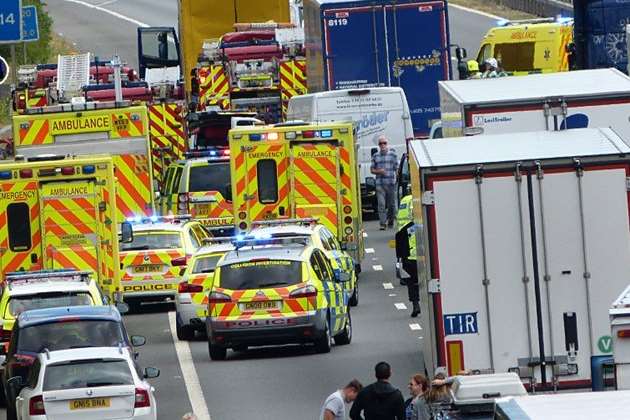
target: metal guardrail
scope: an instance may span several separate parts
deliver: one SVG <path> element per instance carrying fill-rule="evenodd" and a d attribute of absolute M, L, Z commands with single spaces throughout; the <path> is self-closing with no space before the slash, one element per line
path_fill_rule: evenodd
<path fill-rule="evenodd" d="M 560 15 L 565 16 L 572 16 L 573 14 L 572 0 L 490 0 L 495 3 L 509 8 L 519 10 L 534 15 L 544 17 L 548 17 Z"/>

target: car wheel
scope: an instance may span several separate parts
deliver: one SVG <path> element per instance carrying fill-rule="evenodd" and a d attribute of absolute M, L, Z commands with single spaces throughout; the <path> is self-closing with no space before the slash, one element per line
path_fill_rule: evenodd
<path fill-rule="evenodd" d="M 17 420 L 17 414 L 15 404 L 15 402 L 11 403 L 7 403 L 7 405 L 6 416 L 7 420 Z"/>
<path fill-rule="evenodd" d="M 348 314 L 347 321 L 342 332 L 335 337 L 335 345 L 346 345 L 351 343 L 352 337 L 352 323 L 350 313 L 348 310 L 347 316 Z"/>
<path fill-rule="evenodd" d="M 315 342 L 315 348 L 317 353 L 326 353 L 330 352 L 331 348 L 331 335 L 329 327 L 329 323 L 327 319 L 326 323 L 324 333 L 321 338 L 318 338 Z"/>
<path fill-rule="evenodd" d="M 221 360 L 225 360 L 227 353 L 227 349 L 223 347 L 219 346 L 213 345 L 209 343 L 209 353 L 210 359 L 216 361 Z"/>
<path fill-rule="evenodd" d="M 349 301 L 349 305 L 353 307 L 357 306 L 359 302 L 359 288 L 358 281 L 355 285 L 355 287 L 352 295 Z"/>
<path fill-rule="evenodd" d="M 178 340 L 183 341 L 189 341 L 193 340 L 195 336 L 195 332 L 194 328 L 190 325 L 177 325 L 176 327 L 176 331 Z"/>

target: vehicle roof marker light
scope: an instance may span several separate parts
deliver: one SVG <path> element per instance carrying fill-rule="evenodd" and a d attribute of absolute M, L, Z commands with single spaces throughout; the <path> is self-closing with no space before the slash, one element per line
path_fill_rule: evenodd
<path fill-rule="evenodd" d="M 509 25 L 509 20 L 503 19 L 501 19 L 496 22 L 496 25 L 502 27 L 507 25 L 508 23 Z"/>
<path fill-rule="evenodd" d="M 328 138 L 332 137 L 332 130 L 321 130 L 320 135 L 320 137 L 324 138 Z"/>
<path fill-rule="evenodd" d="M 13 178 L 12 177 L 12 172 L 10 171 L 0 171 L 0 179 L 4 179 L 4 180 Z"/>
<path fill-rule="evenodd" d="M 249 137 L 250 141 L 258 141 L 263 140 L 263 134 L 259 133 L 251 133 L 253 134 L 249 134 Z"/>
<path fill-rule="evenodd" d="M 93 165 L 84 165 L 82 168 L 82 173 L 85 174 L 91 174 L 95 173 L 95 166 Z"/>

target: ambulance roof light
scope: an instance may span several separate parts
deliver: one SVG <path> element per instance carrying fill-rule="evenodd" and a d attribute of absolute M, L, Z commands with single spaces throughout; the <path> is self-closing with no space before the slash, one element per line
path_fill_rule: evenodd
<path fill-rule="evenodd" d="M 320 137 L 324 138 L 328 138 L 332 137 L 332 130 L 321 130 L 320 133 Z"/>
<path fill-rule="evenodd" d="M 146 217 L 141 216 L 129 217 L 125 220 L 128 222 L 138 224 L 161 223 L 179 223 L 192 219 L 192 215 L 188 214 L 183 215 L 172 215 L 160 216 L 154 215 Z"/>
<path fill-rule="evenodd" d="M 250 133 L 249 136 L 250 141 L 257 141 L 264 140 L 264 135 L 260 133 Z"/>
<path fill-rule="evenodd" d="M 10 171 L 0 171 L 0 179 L 7 180 L 12 178 L 12 172 Z"/>

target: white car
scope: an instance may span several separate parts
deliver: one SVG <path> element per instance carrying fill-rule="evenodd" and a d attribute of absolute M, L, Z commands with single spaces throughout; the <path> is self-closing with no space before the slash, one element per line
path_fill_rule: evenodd
<path fill-rule="evenodd" d="M 31 369 L 29 378 L 23 384 L 20 377 L 11 378 L 8 383 L 10 395 L 16 395 L 17 420 L 76 419 L 123 419 L 154 420 L 158 417 L 154 389 L 145 379 L 159 376 L 159 370 L 155 368 L 145 368 L 142 374 L 139 374 L 129 350 L 122 347 L 96 347 L 46 352 L 39 354 Z"/>

